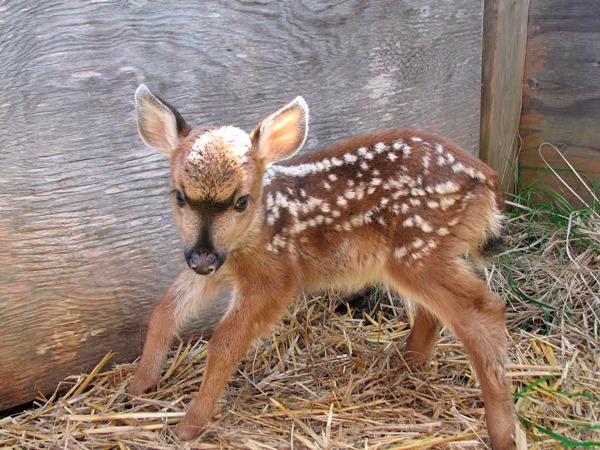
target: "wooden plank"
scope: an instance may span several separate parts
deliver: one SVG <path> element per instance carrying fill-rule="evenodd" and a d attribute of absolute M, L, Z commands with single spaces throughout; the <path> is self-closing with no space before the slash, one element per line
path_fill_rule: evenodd
<path fill-rule="evenodd" d="M 531 0 L 526 64 L 523 94 L 523 109 L 520 127 L 522 139 L 522 149 L 519 161 L 521 181 L 524 185 L 544 183 L 561 193 L 575 204 L 579 204 L 547 168 L 540 156 L 539 147 L 546 142 L 554 144 L 582 176 L 597 186 L 600 181 L 600 86 L 600 61 L 598 53 L 600 46 L 600 28 L 597 21 L 600 16 L 600 3 L 594 0 L 550 1 Z M 561 169 L 565 167 L 563 161 L 546 148 L 543 153 L 547 155 L 552 166 Z M 574 176 L 561 172 L 576 191 L 583 193 L 587 191 Z M 586 201 L 590 201 L 590 195 L 586 195 Z"/>
<path fill-rule="evenodd" d="M 519 165 L 519 170 L 523 178 L 535 187 L 534 192 L 534 199 L 541 202 L 545 202 L 551 199 L 557 194 L 566 199 L 574 206 L 581 207 L 585 201 L 590 206 L 592 202 L 590 190 L 595 184 L 595 195 L 598 196 L 598 180 L 600 180 L 600 173 L 598 161 L 598 152 L 586 148 L 573 146 L 565 147 L 557 147 L 542 143 L 541 148 L 525 152 L 520 156 Z M 576 169 L 577 173 L 573 172 L 563 157 Z M 568 189 L 564 184 L 565 182 L 569 187 Z"/>
<path fill-rule="evenodd" d="M 480 152 L 480 157 L 494 168 L 500 175 L 504 189 L 514 193 L 514 178 L 519 141 L 518 133 L 521 110 L 522 85 L 527 35 L 527 24 L 529 0 L 486 0 L 484 14 L 483 54 L 482 73 L 482 98 Z"/>
<path fill-rule="evenodd" d="M 90 369 L 109 351 L 117 351 L 116 362 L 136 358 L 149 310 L 165 290 L 183 263 L 168 204 L 168 161 L 143 147 L 134 126 L 133 93 L 141 82 L 178 107 L 191 123 L 233 123 L 248 130 L 264 115 L 301 93 L 311 106 L 311 127 L 306 152 L 354 134 L 396 126 L 411 126 L 442 133 L 472 151 L 477 151 L 479 135 L 481 32 L 482 8 L 474 8 L 469 0 L 435 3 L 426 0 L 364 2 L 359 0 L 258 2 L 234 1 L 192 3 L 168 1 L 74 2 L 73 1 L 4 2 L 0 8 L 0 105 L 0 321 L 0 409 L 31 400 L 39 391 L 48 394 L 66 375 Z"/>

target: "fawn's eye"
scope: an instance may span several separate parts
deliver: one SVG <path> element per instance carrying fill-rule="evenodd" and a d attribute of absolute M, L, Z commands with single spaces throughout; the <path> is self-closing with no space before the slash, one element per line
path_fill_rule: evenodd
<path fill-rule="evenodd" d="M 243 212 L 247 207 L 248 205 L 249 195 L 244 195 L 237 200 L 234 206 L 235 211 L 239 212 Z"/>
<path fill-rule="evenodd" d="M 178 191 L 175 191 L 175 196 L 177 205 L 180 207 L 181 207 L 185 206 L 185 202 L 186 203 L 182 192 Z"/>

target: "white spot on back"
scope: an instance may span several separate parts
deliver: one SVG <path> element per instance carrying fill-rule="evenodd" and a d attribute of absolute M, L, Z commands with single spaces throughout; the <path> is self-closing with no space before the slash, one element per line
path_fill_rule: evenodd
<path fill-rule="evenodd" d="M 449 234 L 450 232 L 448 228 L 444 227 L 440 227 L 436 232 L 437 234 L 441 236 L 445 236 Z"/>
<path fill-rule="evenodd" d="M 451 197 L 442 197 L 439 202 L 440 208 L 445 211 L 446 210 L 451 206 L 455 204 L 456 200 L 455 198 Z"/>
<path fill-rule="evenodd" d="M 394 253 L 395 257 L 399 259 L 407 255 L 408 253 L 407 247 L 403 246 L 402 247 L 396 248 Z"/>
<path fill-rule="evenodd" d="M 423 155 L 422 160 L 424 169 L 428 169 L 430 165 L 430 157 L 427 155 Z"/>
<path fill-rule="evenodd" d="M 456 193 L 460 191 L 460 186 L 456 183 L 455 182 L 450 180 L 442 183 L 438 183 L 437 185 L 433 186 L 433 190 L 437 193 L 441 195 Z"/>
<path fill-rule="evenodd" d="M 356 196 L 356 191 L 349 189 L 345 191 L 344 196 L 346 198 L 350 200 L 355 198 Z"/>
<path fill-rule="evenodd" d="M 270 192 L 266 199 L 266 205 L 267 209 L 271 209 L 274 205 L 274 200 L 272 192 L 271 194 Z"/>
<path fill-rule="evenodd" d="M 347 163 L 351 164 L 355 163 L 358 159 L 358 158 L 356 155 L 348 153 L 344 154 L 344 161 Z"/>
<path fill-rule="evenodd" d="M 355 215 L 356 216 L 352 216 L 350 220 L 350 224 L 355 227 L 361 226 L 364 222 L 364 218 L 363 216 Z"/>
<path fill-rule="evenodd" d="M 384 152 L 387 148 L 387 147 L 384 142 L 379 142 L 375 144 L 374 149 L 377 154 Z"/>
<path fill-rule="evenodd" d="M 406 219 L 403 223 L 403 227 L 416 227 L 420 228 L 424 233 L 430 233 L 434 230 L 430 223 L 425 220 L 418 214 L 414 216 Z"/>
<path fill-rule="evenodd" d="M 482 172 L 478 171 L 471 167 L 467 167 L 460 162 L 457 162 L 450 167 L 454 173 L 466 173 L 469 177 L 478 179 L 485 182 L 486 178 Z"/>
<path fill-rule="evenodd" d="M 416 238 L 411 245 L 412 247 L 416 249 L 420 248 L 425 244 L 424 241 L 418 238 Z"/>

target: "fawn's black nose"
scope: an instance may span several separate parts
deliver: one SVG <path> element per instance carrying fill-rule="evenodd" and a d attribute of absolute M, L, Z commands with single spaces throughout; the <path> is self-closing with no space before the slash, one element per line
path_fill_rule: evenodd
<path fill-rule="evenodd" d="M 203 252 L 201 253 L 193 252 L 186 256 L 186 260 L 189 267 L 197 273 L 201 275 L 206 275 L 210 274 L 214 272 L 221 266 L 222 262 L 216 253 L 207 253 Z"/>

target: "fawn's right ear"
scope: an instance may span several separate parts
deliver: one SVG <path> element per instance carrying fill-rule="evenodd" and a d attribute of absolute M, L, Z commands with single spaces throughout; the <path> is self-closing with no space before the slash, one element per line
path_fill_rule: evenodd
<path fill-rule="evenodd" d="M 146 144 L 153 149 L 171 155 L 178 145 L 181 139 L 188 135 L 190 128 L 175 108 L 154 96 L 146 86 L 142 83 L 137 89 L 135 93 L 135 102 L 137 118 L 137 124 L 140 135 Z"/>
<path fill-rule="evenodd" d="M 265 118 L 259 124 L 250 134 L 250 138 L 256 147 L 258 155 L 262 160 L 266 164 L 286 159 L 294 155 L 303 145 L 306 139 L 308 130 L 308 107 L 305 100 L 299 96 L 291 102 Z"/>

